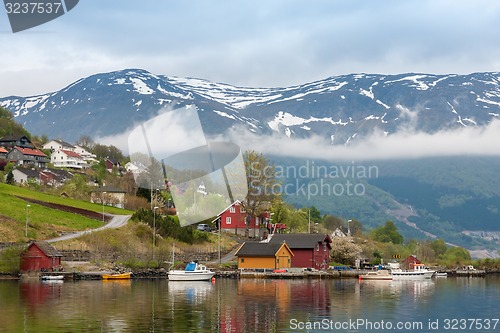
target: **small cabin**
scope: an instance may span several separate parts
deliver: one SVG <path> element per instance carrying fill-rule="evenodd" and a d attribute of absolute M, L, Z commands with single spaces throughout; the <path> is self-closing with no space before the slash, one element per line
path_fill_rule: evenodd
<path fill-rule="evenodd" d="M 28 246 L 27 250 L 22 253 L 21 258 L 20 270 L 23 272 L 32 271 L 56 271 L 60 269 L 61 263 L 62 254 L 56 249 L 47 242 L 45 241 L 37 241 L 32 243 Z"/>
<path fill-rule="evenodd" d="M 234 255 L 238 257 L 238 269 L 283 269 L 290 268 L 292 259 L 294 255 L 286 243 L 274 244 L 266 243 L 244 242 Z"/>

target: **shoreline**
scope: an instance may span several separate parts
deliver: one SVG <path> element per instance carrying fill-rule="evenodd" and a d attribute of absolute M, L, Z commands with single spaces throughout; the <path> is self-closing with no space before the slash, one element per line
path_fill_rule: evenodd
<path fill-rule="evenodd" d="M 215 277 L 229 279 L 246 279 L 250 278 L 259 279 L 357 279 L 360 275 L 365 274 L 372 270 L 348 270 L 344 271 L 340 270 L 322 271 L 294 271 L 280 272 L 266 271 L 222 270 L 216 272 Z M 113 273 L 109 271 L 97 271 L 75 272 L 31 272 L 23 274 L 0 274 L 0 280 L 40 280 L 42 275 L 63 275 L 65 280 L 102 280 L 102 275 Z M 446 272 L 448 277 L 454 278 L 467 277 L 483 277 L 496 275 L 500 275 L 500 270 L 476 270 L 472 271 L 454 270 L 443 270 L 440 272 Z M 132 272 L 131 279 L 168 279 L 168 271 L 164 269 L 148 269 L 148 270 Z"/>

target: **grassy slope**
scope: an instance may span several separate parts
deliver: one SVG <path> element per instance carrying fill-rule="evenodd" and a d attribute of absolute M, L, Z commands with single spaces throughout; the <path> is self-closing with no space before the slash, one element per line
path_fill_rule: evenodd
<path fill-rule="evenodd" d="M 31 203 L 26 215 L 27 203 L 21 198 L 27 198 L 74 207 L 85 209 L 97 212 L 102 212 L 102 205 L 76 200 L 54 196 L 14 186 L 4 184 L 0 184 L 0 241 L 22 241 L 26 240 L 25 232 L 26 218 L 28 214 L 28 238 L 37 239 L 46 239 L 59 236 L 59 232 L 81 230 L 98 227 L 102 225 L 101 221 L 92 219 L 76 214 L 53 209 L 37 204 Z M 116 214 L 120 214 L 127 215 L 132 213 L 131 211 L 105 206 L 105 212 Z"/>

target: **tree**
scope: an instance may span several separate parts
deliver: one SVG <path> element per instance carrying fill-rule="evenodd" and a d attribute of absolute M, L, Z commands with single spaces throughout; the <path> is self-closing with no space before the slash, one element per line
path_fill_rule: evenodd
<path fill-rule="evenodd" d="M 437 239 L 433 241 L 428 245 L 434 250 L 434 251 L 437 257 L 439 257 L 443 256 L 446 252 L 448 248 L 448 247 L 444 240 L 442 239 Z"/>
<path fill-rule="evenodd" d="M 87 135 L 83 135 L 77 140 L 76 144 L 86 149 L 88 149 L 92 150 L 95 145 L 95 143 L 91 137 Z"/>
<path fill-rule="evenodd" d="M 363 230 L 363 226 L 361 222 L 355 219 L 351 219 L 349 223 L 349 227 L 350 229 L 351 235 L 355 236 L 359 236 L 362 234 Z"/>
<path fill-rule="evenodd" d="M 336 262 L 348 265 L 352 265 L 356 262 L 354 261 L 359 258 L 362 251 L 361 247 L 355 243 L 351 237 L 335 237 L 332 242 L 332 248 L 331 252 L 332 260 Z"/>
<path fill-rule="evenodd" d="M 466 262 L 471 260 L 471 258 L 470 254 L 466 249 L 459 247 L 449 247 L 443 256 L 443 259 L 449 264 L 456 265 L 460 265 Z"/>
<path fill-rule="evenodd" d="M 381 226 L 377 228 L 372 230 L 370 233 L 371 238 L 377 241 L 386 243 L 401 244 L 403 243 L 403 236 L 399 233 L 397 228 L 395 224 L 391 221 L 387 221 L 384 226 Z"/>
<path fill-rule="evenodd" d="M 320 223 L 322 219 L 321 216 L 321 212 L 314 206 L 312 206 L 309 208 L 310 212 L 310 217 L 312 222 L 316 223 Z"/>
<path fill-rule="evenodd" d="M 246 225 L 245 234 L 248 238 L 250 221 L 254 218 L 258 216 L 264 211 L 269 208 L 273 199 L 280 195 L 278 183 L 276 179 L 274 164 L 260 153 L 253 151 L 246 151 L 243 156 L 244 160 L 248 187 L 248 193 L 245 200 L 242 204 L 246 211 Z"/>
<path fill-rule="evenodd" d="M 289 219 L 287 223 L 287 230 L 291 233 L 306 232 L 308 229 L 308 212 L 302 209 L 300 210 L 295 209 L 291 208 L 289 212 Z"/>
<path fill-rule="evenodd" d="M 12 171 L 9 171 L 6 178 L 6 183 L 12 185 L 14 184 L 14 177 Z"/>
<path fill-rule="evenodd" d="M 343 220 L 341 218 L 331 215 L 326 215 L 324 219 L 323 218 L 323 223 L 327 229 L 333 231 L 337 229 L 342 229 L 343 224 Z"/>

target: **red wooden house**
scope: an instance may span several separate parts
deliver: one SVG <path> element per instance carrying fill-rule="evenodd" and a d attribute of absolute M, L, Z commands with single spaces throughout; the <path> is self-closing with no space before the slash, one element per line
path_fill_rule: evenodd
<path fill-rule="evenodd" d="M 403 260 L 402 259 L 401 266 L 404 269 L 408 269 L 412 270 L 413 269 L 415 264 L 421 264 L 421 261 L 417 259 L 415 255 L 410 255 L 410 256 Z"/>
<path fill-rule="evenodd" d="M 60 268 L 62 254 L 48 243 L 49 242 L 43 241 L 39 241 L 35 242 L 32 242 L 28 247 L 26 251 L 22 254 L 20 268 L 21 272 L 32 271 L 38 271 L 43 270 L 52 271 Z"/>
<path fill-rule="evenodd" d="M 328 268 L 330 260 L 330 253 L 332 240 L 328 235 L 322 234 L 274 234 L 269 242 L 272 243 L 281 243 L 286 242 L 294 255 L 292 259 L 292 267 L 322 269 Z"/>
<path fill-rule="evenodd" d="M 217 215 L 217 218 L 212 222 L 215 222 L 218 229 L 219 220 L 223 232 L 233 232 L 236 234 L 245 235 L 246 225 L 246 218 L 247 214 L 244 207 L 240 201 L 235 201 L 233 204 Z M 275 228 L 270 231 L 266 228 L 271 227 L 270 220 L 270 215 L 268 212 L 264 212 L 259 216 L 251 218 L 249 226 L 249 237 L 261 237 L 261 231 L 271 233 L 277 230 Z M 279 230 L 283 230 L 287 227 L 283 224 L 279 224 Z"/>

